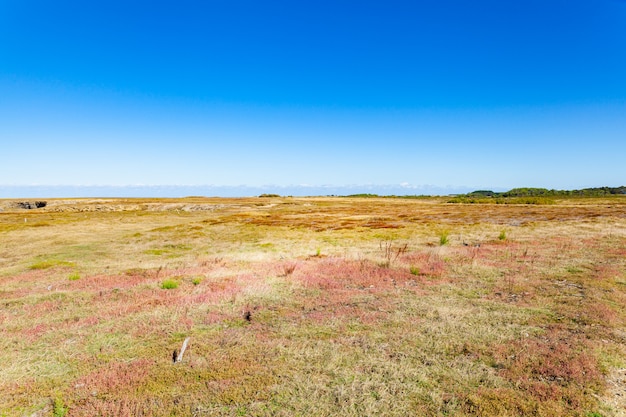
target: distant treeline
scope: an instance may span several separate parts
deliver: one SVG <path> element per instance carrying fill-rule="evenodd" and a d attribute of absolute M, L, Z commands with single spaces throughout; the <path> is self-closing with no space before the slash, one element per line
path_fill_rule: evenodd
<path fill-rule="evenodd" d="M 599 197 L 615 195 L 626 195 L 626 186 L 618 187 L 606 187 L 588 188 L 577 190 L 558 190 L 542 188 L 516 188 L 503 192 L 496 192 L 489 190 L 478 190 L 465 194 L 453 195 L 448 203 L 483 203 L 506 204 L 555 204 L 554 198 L 559 197 Z M 380 195 L 372 193 L 359 193 L 342 196 L 340 195 L 328 195 L 328 197 L 371 198 L 393 198 L 416 199 L 429 199 L 434 197 L 430 195 Z M 271 194 L 267 193 L 259 195 L 259 197 L 282 197 L 278 194 Z"/>
<path fill-rule="evenodd" d="M 468 193 L 469 194 L 457 195 L 447 202 L 452 203 L 481 203 L 504 204 L 531 204 L 535 205 L 554 204 L 557 197 L 599 197 L 615 195 L 626 195 L 626 186 L 620 187 L 607 187 L 589 188 L 578 190 L 551 190 L 543 188 L 517 188 L 504 192 L 496 192 L 489 190 L 479 190 Z"/>
<path fill-rule="evenodd" d="M 572 196 L 589 197 L 604 196 L 620 194 L 626 194 L 626 186 L 621 186 L 619 187 L 606 187 L 588 188 L 577 190 L 559 190 L 540 188 L 515 188 L 505 192 L 495 192 L 488 190 L 479 190 L 463 195 L 467 197 L 551 197 L 563 197 Z"/>

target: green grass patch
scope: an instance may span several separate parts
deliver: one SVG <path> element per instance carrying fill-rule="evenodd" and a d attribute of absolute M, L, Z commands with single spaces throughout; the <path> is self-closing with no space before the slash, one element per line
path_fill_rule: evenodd
<path fill-rule="evenodd" d="M 54 399 L 53 406 L 53 416 L 56 417 L 65 417 L 69 409 L 64 403 L 63 399 L 59 397 L 58 397 Z"/>
<path fill-rule="evenodd" d="M 439 235 L 439 243 L 441 246 L 446 245 L 449 243 L 449 232 L 447 231 L 441 231 Z"/>
<path fill-rule="evenodd" d="M 162 249 L 148 249 L 150 250 L 146 250 L 142 253 L 149 255 L 154 255 L 158 256 L 163 254 L 167 252 L 166 251 Z"/>
<path fill-rule="evenodd" d="M 161 288 L 164 289 L 175 289 L 177 288 L 179 284 L 177 280 L 171 279 L 165 279 L 161 284 Z"/>
<path fill-rule="evenodd" d="M 76 265 L 73 262 L 61 260 L 53 259 L 45 259 L 47 260 L 42 260 L 34 263 L 29 266 L 29 269 L 34 270 L 41 270 L 48 269 L 56 267 L 72 267 Z"/>
<path fill-rule="evenodd" d="M 182 244 L 168 244 L 158 248 L 146 249 L 143 253 L 148 255 L 152 255 L 159 256 L 164 255 L 171 258 L 176 257 L 182 256 L 182 253 L 188 251 L 192 249 L 192 245 Z"/>
<path fill-rule="evenodd" d="M 584 271 L 580 268 L 572 266 L 568 266 L 570 267 L 566 267 L 566 271 L 571 274 L 579 274 L 583 272 Z"/>

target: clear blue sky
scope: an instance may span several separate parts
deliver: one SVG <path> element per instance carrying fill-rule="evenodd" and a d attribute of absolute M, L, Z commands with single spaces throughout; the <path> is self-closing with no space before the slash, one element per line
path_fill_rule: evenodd
<path fill-rule="evenodd" d="M 564 189 L 626 184 L 626 0 L 569 0 L 289 1 L 230 0 L 184 1 L 66 1 L 0 0 L 0 185 L 58 184 L 69 185 L 290 185 L 405 184 L 503 189 L 530 186 Z"/>

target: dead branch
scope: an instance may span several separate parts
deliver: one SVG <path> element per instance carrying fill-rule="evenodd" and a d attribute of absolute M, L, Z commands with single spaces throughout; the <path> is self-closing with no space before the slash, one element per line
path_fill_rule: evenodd
<path fill-rule="evenodd" d="M 187 349 L 190 338 L 188 336 L 184 341 L 181 348 L 180 352 L 178 352 L 174 351 L 174 363 L 177 363 L 182 361 L 185 350 Z"/>

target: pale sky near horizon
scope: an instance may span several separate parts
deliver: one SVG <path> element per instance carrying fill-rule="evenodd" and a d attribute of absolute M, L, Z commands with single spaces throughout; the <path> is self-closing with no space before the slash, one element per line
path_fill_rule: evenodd
<path fill-rule="evenodd" d="M 0 185 L 214 185 L 218 186 L 400 184 L 506 189 L 525 186 L 563 189 L 626 185 L 626 2 L 621 0 L 435 1 L 194 1 L 108 2 L 0 0 Z"/>

